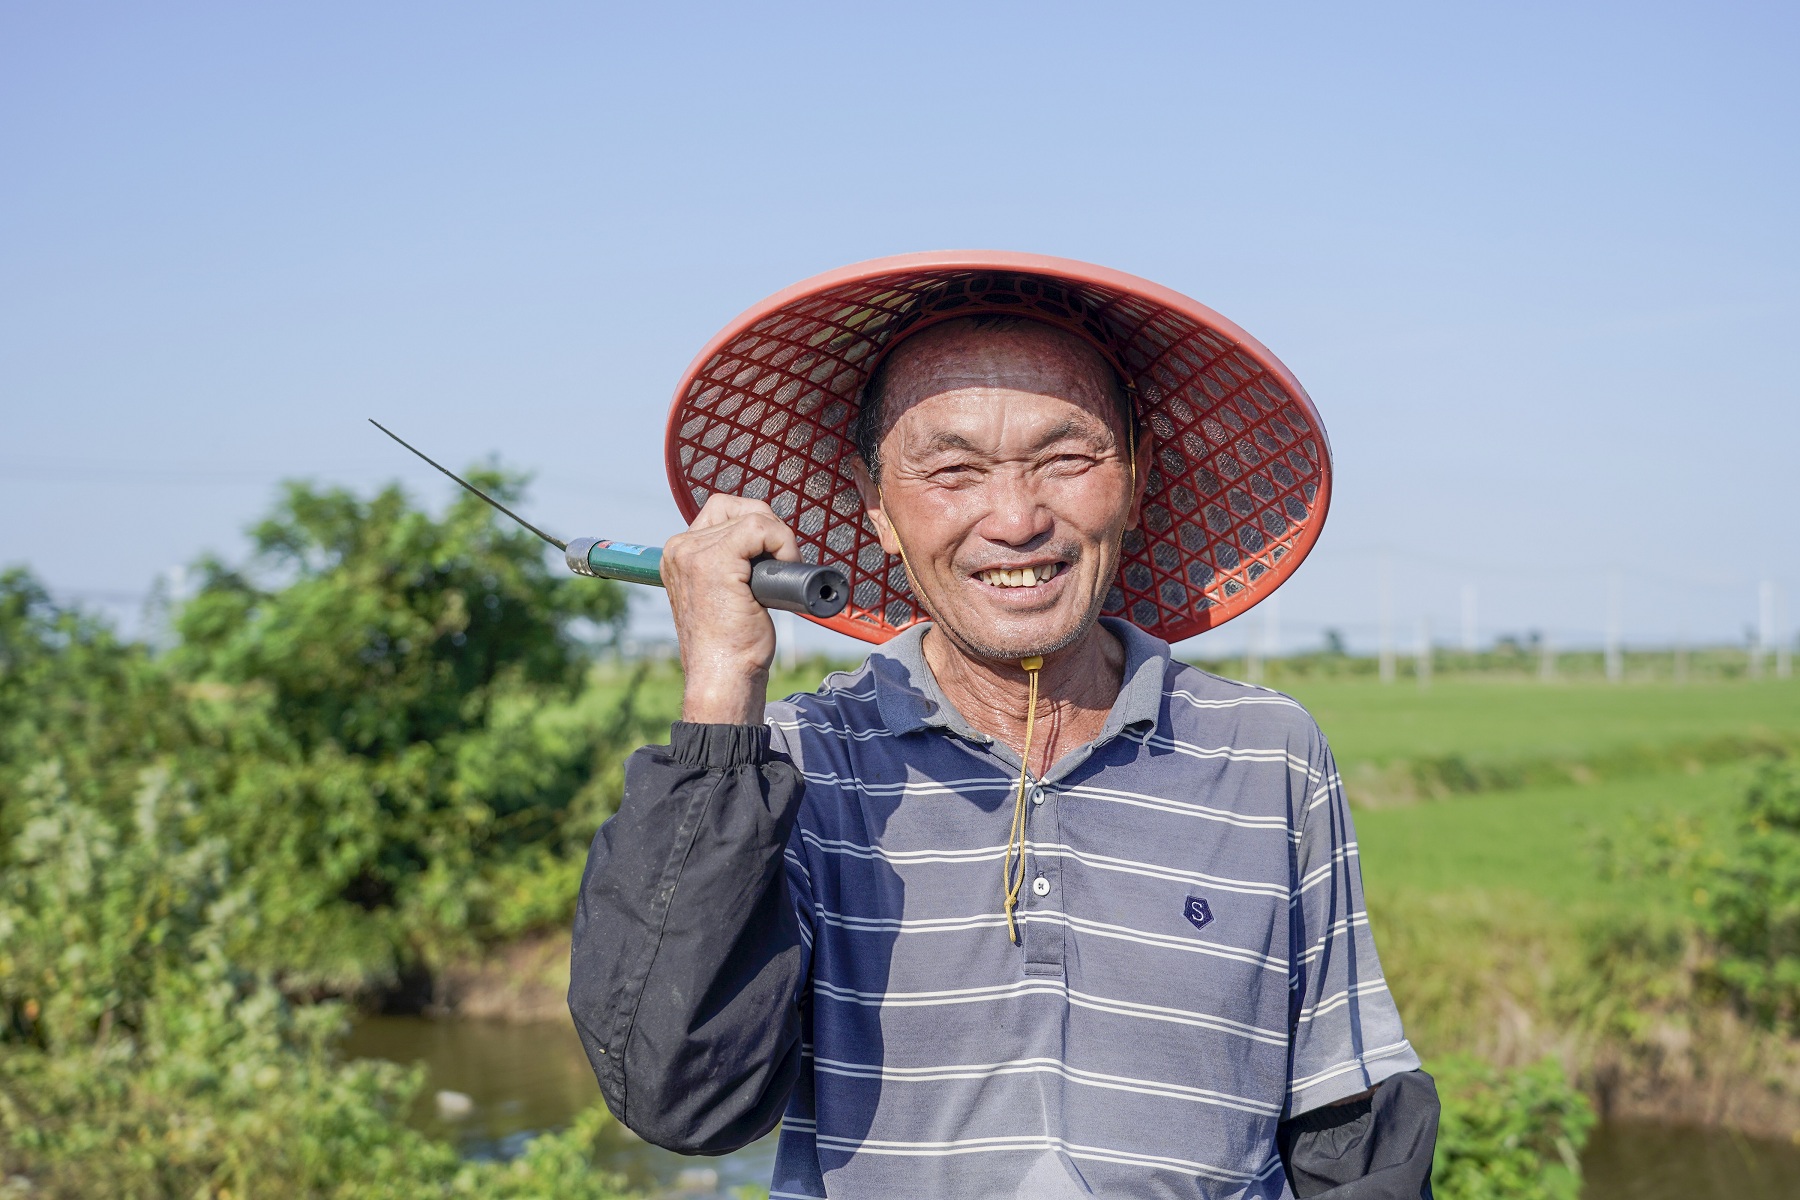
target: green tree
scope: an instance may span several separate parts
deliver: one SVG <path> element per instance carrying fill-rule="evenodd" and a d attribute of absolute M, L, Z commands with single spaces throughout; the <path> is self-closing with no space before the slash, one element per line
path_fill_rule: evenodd
<path fill-rule="evenodd" d="M 506 696 L 527 688 L 572 694 L 589 660 L 573 629 L 581 619 L 610 630 L 624 618 L 624 598 L 618 585 L 551 573 L 541 541 L 500 521 L 476 498 L 460 494 L 441 520 L 412 507 L 398 486 L 363 501 L 348 491 L 291 483 L 274 513 L 251 530 L 256 553 L 247 567 L 231 568 L 212 558 L 201 562 L 202 588 L 178 613 L 176 663 L 186 677 L 257 689 L 275 702 L 283 730 L 303 751 L 332 746 L 343 752 L 385 758 L 481 728 Z M 499 473 L 473 472 L 474 481 L 502 499 L 517 500 L 518 487 Z"/>
<path fill-rule="evenodd" d="M 626 607 L 619 585 L 569 576 L 550 566 L 542 545 L 469 497 L 459 497 L 440 518 L 415 508 L 396 487 L 367 498 L 294 483 L 252 534 L 255 552 L 241 565 L 203 560 L 199 592 L 171 614 L 176 645 L 162 657 L 119 639 L 99 621 L 53 605 L 41 585 L 19 569 L 0 574 L 0 850 L 21 832 L 22 796 L 44 779 L 104 819 L 128 822 L 144 770 L 159 769 L 190 797 L 193 839 L 219 839 L 232 877 L 244 886 L 258 921 L 233 927 L 229 955 L 246 969 L 276 971 L 287 989 L 343 993 L 390 982 L 409 966 L 433 967 L 457 953 L 567 919 L 587 842 L 617 797 L 619 762 L 644 729 L 633 687 L 601 693 L 588 685 L 593 652 L 620 628 Z M 515 499 L 517 486 L 495 473 L 476 473 L 487 487 Z"/>
<path fill-rule="evenodd" d="M 169 657 L 208 748 L 195 772 L 212 796 L 208 826 L 225 838 L 264 919 L 254 941 L 232 947 L 238 961 L 281 970 L 290 985 L 340 990 L 394 975 L 407 960 L 436 961 L 531 922 L 563 917 L 585 842 L 610 805 L 610 770 L 631 730 L 630 713 L 600 713 L 580 696 L 596 641 L 615 633 L 626 615 L 620 586 L 551 571 L 541 542 L 501 522 L 474 497 L 459 496 L 441 519 L 414 508 L 396 486 L 369 498 L 291 483 L 273 514 L 251 531 L 256 553 L 241 567 L 203 561 L 200 590 L 175 615 L 179 644 Z M 517 499 L 517 486 L 497 473 L 476 472 L 475 481 L 506 499 Z M 555 905 L 518 900 L 545 878 L 561 889 Z"/>

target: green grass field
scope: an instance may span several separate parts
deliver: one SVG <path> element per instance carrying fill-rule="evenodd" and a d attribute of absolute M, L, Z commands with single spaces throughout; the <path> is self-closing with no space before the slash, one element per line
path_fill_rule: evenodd
<path fill-rule="evenodd" d="M 1429 757 L 1461 756 L 1475 762 L 1554 760 L 1572 764 L 1630 762 L 1632 753 L 1743 740 L 1790 741 L 1800 737 L 1800 685 L 1791 680 L 1700 684 L 1545 684 L 1474 679 L 1440 681 L 1425 693 L 1409 683 L 1323 682 L 1294 684 L 1289 690 L 1311 710 L 1331 741 L 1347 779 Z M 1663 759 L 1649 758 L 1638 772 L 1582 783 L 1566 782 L 1484 791 L 1398 807 L 1359 811 L 1356 817 L 1368 889 L 1375 898 L 1397 890 L 1522 892 L 1555 906 L 1638 902 L 1668 896 L 1666 880 L 1607 880 L 1600 869 L 1603 843 L 1627 841 L 1651 821 L 1682 815 L 1727 821 L 1748 779 L 1748 762 L 1682 763 L 1670 769 Z"/>
<path fill-rule="evenodd" d="M 1357 807 L 1355 818 L 1372 923 L 1388 978 L 1416 1046 L 1429 1059 L 1455 1049 L 1513 1062 L 1555 1052 L 1566 1061 L 1620 1059 L 1620 1021 L 1609 1013 L 1618 996 L 1681 995 L 1674 959 L 1649 967 L 1632 957 L 1642 940 L 1607 941 L 1624 927 L 1670 928 L 1687 909 L 1689 883 L 1643 865 L 1653 829 L 1683 817 L 1712 835 L 1732 826 L 1762 749 L 1800 746 L 1800 683 L 1768 680 L 1691 684 L 1545 684 L 1476 678 L 1440 680 L 1426 693 L 1407 681 L 1384 687 L 1376 682 L 1294 681 L 1286 688 L 1310 708 L 1332 741 L 1355 801 L 1357 780 L 1390 780 L 1423 763 L 1442 759 L 1480 764 L 1556 763 L 1559 779 Z M 1718 1022 L 1701 1021 L 1690 1045 L 1717 1059 L 1745 1058 L 1742 1042 L 1720 1041 Z M 1718 1085 L 1743 1093 L 1744 1079 Z"/>
<path fill-rule="evenodd" d="M 1745 768 L 1716 767 L 1695 774 L 1669 774 L 1584 785 L 1541 786 L 1432 801 L 1408 807 L 1358 812 L 1355 817 L 1367 892 L 1377 901 L 1405 892 L 1446 893 L 1480 891 L 1500 895 L 1518 894 L 1561 911 L 1576 912 L 1594 904 L 1665 903 L 1675 898 L 1671 881 L 1656 878 L 1621 881 L 1604 870 L 1607 844 L 1629 843 L 1655 820 L 1689 815 L 1724 824 L 1748 780 Z"/>
<path fill-rule="evenodd" d="M 1700 743 L 1714 738 L 1800 735 L 1800 684 L 1792 680 L 1670 684 L 1543 683 L 1478 677 L 1439 679 L 1425 692 L 1405 678 L 1391 685 L 1359 681 L 1297 681 L 1281 687 L 1308 706 L 1330 740 L 1342 767 L 1385 766 L 1395 761 L 1458 754 L 1474 759 L 1517 759 L 1526 757 L 1590 759 L 1638 746 Z"/>

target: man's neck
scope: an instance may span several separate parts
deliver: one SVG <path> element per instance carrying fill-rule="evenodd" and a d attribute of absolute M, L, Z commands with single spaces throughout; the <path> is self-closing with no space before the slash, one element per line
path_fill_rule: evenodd
<path fill-rule="evenodd" d="M 1077 642 L 1045 657 L 1039 674 L 1037 719 L 1029 766 L 1033 774 L 1042 776 L 1063 752 L 1097 737 L 1122 687 L 1125 650 L 1119 639 L 1097 622 Z M 943 695 L 973 728 L 995 738 L 1019 752 L 1024 745 L 1029 687 L 1028 675 L 1018 662 L 989 659 L 971 654 L 935 624 L 926 632 L 921 650 Z"/>

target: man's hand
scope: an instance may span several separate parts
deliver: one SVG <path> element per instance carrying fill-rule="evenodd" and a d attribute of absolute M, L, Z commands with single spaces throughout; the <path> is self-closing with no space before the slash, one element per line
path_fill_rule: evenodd
<path fill-rule="evenodd" d="M 774 627 L 768 611 L 755 601 L 749 588 L 752 559 L 767 553 L 782 561 L 800 561 L 795 534 L 762 502 L 715 492 L 687 530 L 665 544 L 660 567 L 674 616 L 685 679 L 682 720 L 701 723 L 760 724 L 765 703 L 768 672 L 776 648 Z"/>

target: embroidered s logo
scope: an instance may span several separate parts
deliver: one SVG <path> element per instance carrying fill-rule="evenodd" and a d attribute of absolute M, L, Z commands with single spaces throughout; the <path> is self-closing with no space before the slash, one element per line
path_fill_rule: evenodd
<path fill-rule="evenodd" d="M 1213 922 L 1215 918 L 1208 901 L 1201 897 L 1189 896 L 1186 901 L 1184 916 L 1198 929 L 1203 929 Z"/>

